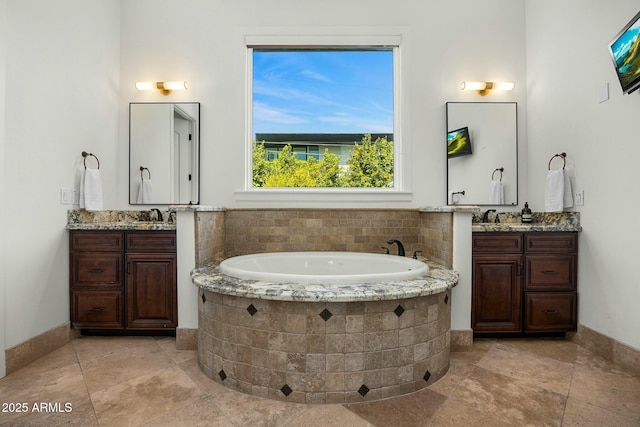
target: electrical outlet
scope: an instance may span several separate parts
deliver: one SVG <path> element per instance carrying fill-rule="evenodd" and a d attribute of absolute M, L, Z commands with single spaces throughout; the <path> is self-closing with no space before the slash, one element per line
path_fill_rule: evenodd
<path fill-rule="evenodd" d="M 575 205 L 578 206 L 583 206 L 584 204 L 584 190 L 579 190 L 575 192 L 574 197 Z"/>

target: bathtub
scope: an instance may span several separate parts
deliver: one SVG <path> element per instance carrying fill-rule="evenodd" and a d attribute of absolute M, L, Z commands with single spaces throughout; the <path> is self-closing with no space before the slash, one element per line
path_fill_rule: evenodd
<path fill-rule="evenodd" d="M 428 265 L 418 260 L 410 258 L 380 254 L 348 252 L 277 252 L 236 256 L 225 260 L 220 265 L 220 272 L 228 276 L 240 279 L 274 282 L 308 284 L 349 284 L 409 280 L 427 277 L 429 269 Z"/>
<path fill-rule="evenodd" d="M 430 385 L 446 374 L 449 367 L 451 306 L 451 290 L 458 282 L 458 273 L 441 265 L 392 255 L 339 252 L 294 252 L 242 255 L 195 269 L 191 273 L 192 282 L 198 287 L 198 361 L 201 371 L 212 380 L 224 386 L 244 393 L 284 401 L 303 403 L 354 403 L 388 398 L 414 392 Z"/>

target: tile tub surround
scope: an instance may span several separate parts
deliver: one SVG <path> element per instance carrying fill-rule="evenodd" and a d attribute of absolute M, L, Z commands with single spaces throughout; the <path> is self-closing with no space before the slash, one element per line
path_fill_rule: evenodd
<path fill-rule="evenodd" d="M 197 266 L 202 266 L 212 261 L 220 261 L 227 257 L 256 253 L 291 251 L 344 251 L 382 253 L 387 245 L 393 254 L 397 249 L 386 244 L 387 239 L 393 238 L 402 241 L 409 256 L 416 250 L 421 251 L 423 256 L 448 267 L 452 266 L 452 232 L 453 212 L 424 212 L 418 209 L 220 209 L 213 212 L 196 212 L 196 232 Z"/>
<path fill-rule="evenodd" d="M 237 297 L 201 290 L 199 302 L 200 327 L 199 331 L 198 358 L 201 371 L 214 381 L 232 389 L 251 395 L 299 403 L 351 403 L 376 400 L 411 393 L 431 385 L 445 374 L 449 368 L 450 312 L 450 291 L 421 297 L 388 301 L 332 302 L 293 302 Z"/>

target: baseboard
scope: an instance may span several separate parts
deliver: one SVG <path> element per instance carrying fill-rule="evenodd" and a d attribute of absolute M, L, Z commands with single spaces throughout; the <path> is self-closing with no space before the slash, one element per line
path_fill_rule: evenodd
<path fill-rule="evenodd" d="M 197 350 L 198 338 L 198 329 L 178 328 L 176 330 L 176 349 L 181 350 Z"/>
<path fill-rule="evenodd" d="M 454 352 L 467 352 L 472 351 L 473 345 L 473 332 L 472 328 L 467 330 L 451 330 L 451 344 L 450 349 Z"/>
<path fill-rule="evenodd" d="M 591 352 L 637 375 L 640 375 L 640 350 L 627 345 L 587 327 L 583 325 L 579 324 L 576 332 L 569 337 L 572 341 L 585 348 Z"/>
<path fill-rule="evenodd" d="M 71 329 L 69 321 L 65 323 L 30 339 L 5 350 L 6 368 L 6 375 L 14 372 L 41 357 L 63 346 L 78 336 L 78 331 Z"/>

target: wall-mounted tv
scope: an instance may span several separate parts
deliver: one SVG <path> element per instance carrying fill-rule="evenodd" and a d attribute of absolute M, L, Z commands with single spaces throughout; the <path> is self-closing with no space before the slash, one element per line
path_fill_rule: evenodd
<path fill-rule="evenodd" d="M 472 149 L 468 126 L 462 128 L 447 132 L 447 152 L 448 158 L 463 156 L 472 154 Z"/>
<path fill-rule="evenodd" d="M 614 63 L 616 73 L 621 85 L 624 94 L 629 94 L 640 88 L 640 11 L 632 19 L 615 37 L 609 45 L 609 52 Z"/>

